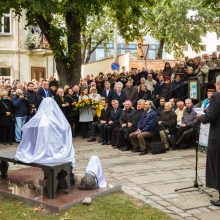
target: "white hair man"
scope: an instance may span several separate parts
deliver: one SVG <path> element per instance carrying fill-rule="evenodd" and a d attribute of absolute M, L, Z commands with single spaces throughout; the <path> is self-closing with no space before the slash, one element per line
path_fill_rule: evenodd
<path fill-rule="evenodd" d="M 167 150 L 170 146 L 168 138 L 168 135 L 174 134 L 177 122 L 177 116 L 173 110 L 172 109 L 172 105 L 170 102 L 166 102 L 164 106 L 164 110 L 159 117 L 158 122 L 160 133 L 161 140 L 165 143 L 165 147 Z"/>
<path fill-rule="evenodd" d="M 21 130 L 26 121 L 27 113 L 28 115 L 29 104 L 28 99 L 24 97 L 23 92 L 21 89 L 16 89 L 15 95 L 12 98 L 12 103 L 14 108 L 15 124 L 15 139 L 16 143 L 20 143 L 20 142 L 22 138 L 22 134 Z"/>
<path fill-rule="evenodd" d="M 205 99 L 206 93 L 207 95 L 208 83 L 208 78 L 209 70 L 209 66 L 206 65 L 206 60 L 204 59 L 203 58 L 200 62 L 199 66 L 198 67 L 195 72 L 196 73 L 200 83 L 201 97 L 202 100 Z"/>
<path fill-rule="evenodd" d="M 196 113 L 193 109 L 193 104 L 191 99 L 186 99 L 185 101 L 185 105 L 186 107 L 183 112 L 182 123 L 177 127 L 177 131 L 176 133 L 177 135 L 176 148 L 185 148 L 190 147 L 189 144 L 190 144 L 189 141 L 190 137 L 192 137 L 194 130 L 194 128 L 197 124 Z"/>

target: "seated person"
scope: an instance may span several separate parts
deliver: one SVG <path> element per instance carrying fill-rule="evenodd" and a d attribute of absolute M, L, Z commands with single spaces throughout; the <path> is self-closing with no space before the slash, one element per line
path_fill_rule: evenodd
<path fill-rule="evenodd" d="M 177 116 L 177 124 L 179 127 L 182 123 L 182 121 L 183 113 L 185 108 L 184 103 L 183 101 L 178 101 L 177 104 L 177 110 L 176 108 L 175 112 Z"/>
<path fill-rule="evenodd" d="M 125 151 L 127 151 L 131 149 L 131 144 L 129 138 L 129 134 L 137 130 L 137 125 L 139 120 L 144 112 L 145 102 L 145 100 L 141 99 L 142 100 L 138 100 L 137 105 L 137 109 L 131 117 L 131 122 L 128 123 L 127 126 L 122 129 L 121 128 L 121 132 L 119 136 L 119 141 L 122 146 L 120 149 L 120 150 Z"/>
<path fill-rule="evenodd" d="M 115 127 L 119 127 L 119 120 L 122 110 L 123 109 L 119 108 L 119 104 L 118 100 L 112 100 L 111 104 L 112 106 L 112 108 L 110 112 L 110 116 L 109 120 L 107 124 L 105 124 L 103 134 L 104 137 L 103 137 L 106 144 L 109 145 L 111 144 L 112 131 Z"/>
<path fill-rule="evenodd" d="M 119 120 L 119 122 L 120 126 L 113 129 L 112 134 L 111 142 L 113 147 L 116 148 L 116 147 L 120 148 L 122 146 L 120 142 L 120 140 L 121 130 L 126 127 L 128 127 L 128 123 L 132 122 L 131 121 L 132 115 L 134 114 L 135 110 L 132 106 L 132 104 L 130 100 L 126 100 L 124 103 L 124 109 L 121 114 Z"/>
<path fill-rule="evenodd" d="M 111 108 L 108 106 L 108 102 L 107 99 L 103 98 L 105 99 L 101 99 L 101 106 L 103 107 L 101 111 L 101 115 L 98 121 L 96 121 L 92 122 L 91 127 L 91 138 L 87 141 L 90 142 L 96 141 L 96 131 L 97 129 L 101 131 L 101 126 L 102 128 L 102 132 L 103 132 L 103 126 L 108 123 L 109 118 L 110 116 L 110 112 Z M 104 139 L 103 134 L 104 133 L 101 133 L 100 131 L 100 135 L 101 139 L 100 142 L 104 142 L 103 139 Z"/>
<path fill-rule="evenodd" d="M 186 148 L 188 143 L 187 142 L 193 134 L 194 130 L 194 128 L 197 124 L 196 113 L 193 109 L 193 104 L 191 99 L 186 99 L 185 102 L 186 107 L 184 110 L 182 119 L 182 123 L 178 126 L 177 127 L 176 132 L 176 136 L 177 140 L 175 146 L 175 148 L 179 148 L 181 147 Z"/>
<path fill-rule="evenodd" d="M 159 102 L 159 107 L 157 109 L 157 115 L 160 116 L 160 115 L 164 110 L 164 105 L 166 101 L 164 97 L 160 97 Z"/>
<path fill-rule="evenodd" d="M 165 148 L 168 149 L 170 146 L 170 140 L 168 140 L 168 135 L 174 134 L 177 122 L 177 116 L 173 110 L 170 108 L 172 107 L 170 102 L 166 102 L 165 104 L 165 108 L 164 113 L 163 111 L 159 117 L 158 122 L 159 128 L 159 132 L 161 139 L 165 144 Z"/>
<path fill-rule="evenodd" d="M 56 102 L 53 98 L 48 97 L 43 99 L 37 112 L 22 128 L 23 136 L 15 155 L 15 159 L 22 162 L 27 163 L 52 164 L 57 163 L 61 163 L 72 162 L 72 167 L 76 166 L 75 165 L 75 154 L 72 142 L 72 135 L 71 128 L 67 120 L 59 107 Z"/>
<path fill-rule="evenodd" d="M 149 143 L 146 143 L 145 138 L 151 137 L 153 136 L 157 126 L 157 113 L 152 109 L 153 107 L 152 101 L 147 100 L 145 103 L 145 111 L 139 121 L 138 120 L 137 130 L 129 134 L 129 137 L 133 148 L 132 152 L 136 152 L 141 151 L 139 155 L 143 155 L 147 153 L 147 146 L 145 146 Z"/>

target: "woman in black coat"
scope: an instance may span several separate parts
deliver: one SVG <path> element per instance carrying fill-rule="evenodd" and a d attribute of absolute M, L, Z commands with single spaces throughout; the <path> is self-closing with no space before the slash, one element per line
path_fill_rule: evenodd
<path fill-rule="evenodd" d="M 140 84 L 140 88 L 138 94 L 138 99 L 137 100 L 143 99 L 146 100 L 152 100 L 152 96 L 151 91 L 148 90 L 146 85 L 145 84 L 142 84 L 141 86 Z"/>
<path fill-rule="evenodd" d="M 3 91 L 2 94 L 2 96 L 0 100 L 0 125 L 2 133 L 3 141 L 5 145 L 7 145 L 7 141 L 11 146 L 13 143 L 13 126 L 14 122 L 13 111 L 13 106 L 11 101 L 8 97 L 8 91 Z"/>
<path fill-rule="evenodd" d="M 79 113 L 78 111 L 73 108 L 75 108 L 75 104 L 78 102 L 78 98 L 77 97 L 73 95 L 73 92 L 71 88 L 69 88 L 66 93 L 66 94 L 64 98 L 65 100 L 69 105 L 66 110 L 66 115 L 67 119 L 70 124 L 72 131 L 72 136 L 75 137 L 76 135 L 76 128 L 78 124 L 79 126 Z"/>

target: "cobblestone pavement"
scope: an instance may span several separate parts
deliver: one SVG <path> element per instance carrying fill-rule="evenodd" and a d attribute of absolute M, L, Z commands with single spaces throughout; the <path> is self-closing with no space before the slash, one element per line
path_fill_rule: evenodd
<path fill-rule="evenodd" d="M 210 205 L 210 197 L 204 193 L 196 189 L 191 192 L 183 191 L 175 192 L 175 189 L 194 185 L 195 175 L 195 149 L 171 151 L 164 154 L 156 155 L 148 154 L 140 157 L 137 153 L 125 152 L 115 149 L 108 145 L 102 145 L 96 142 L 88 142 L 79 138 L 73 140 L 76 153 L 76 163 L 75 173 L 78 175 L 83 175 L 90 156 L 97 155 L 100 157 L 108 183 L 113 184 L 121 184 L 124 192 L 150 205 L 167 213 L 175 219 L 184 219 L 188 220 L 199 219 L 220 220 L 220 208 Z M 205 182 L 205 165 L 206 153 L 199 153 L 198 172 L 200 182 Z M 0 149 L 9 151 L 14 150 L 17 146 L 4 146 L 0 145 Z M 218 193 L 214 190 L 204 188 L 204 190 L 210 193 L 217 199 Z M 11 164 L 10 169 L 17 169 L 23 167 L 20 165 L 15 165 Z"/>

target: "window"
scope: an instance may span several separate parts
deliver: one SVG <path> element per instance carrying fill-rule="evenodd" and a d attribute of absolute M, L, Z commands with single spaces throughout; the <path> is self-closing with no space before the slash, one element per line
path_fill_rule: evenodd
<path fill-rule="evenodd" d="M 105 54 L 104 49 L 97 49 L 96 52 L 96 60 L 100 60 L 104 58 L 105 56 Z"/>
<path fill-rule="evenodd" d="M 201 51 L 206 51 L 206 45 L 201 45 Z"/>
<path fill-rule="evenodd" d="M 217 52 L 220 52 L 220 45 L 217 45 Z"/>
<path fill-rule="evenodd" d="M 2 18 L 1 16 L 1 20 L 0 24 L 1 22 L 0 29 L 0 34 L 11 34 L 11 17 L 9 13 L 7 14 L 3 14 Z"/>
<path fill-rule="evenodd" d="M 137 45 L 136 47 L 136 44 L 129 44 L 129 48 L 132 49 L 136 49 Z"/>
<path fill-rule="evenodd" d="M 127 52 L 125 50 L 121 50 L 121 53 L 119 54 L 125 54 Z"/>
<path fill-rule="evenodd" d="M 157 51 L 158 50 L 148 50 L 147 58 L 150 59 L 156 59 Z"/>
<path fill-rule="evenodd" d="M 10 76 L 10 68 L 1 68 L 0 66 L 0 76 Z"/>

